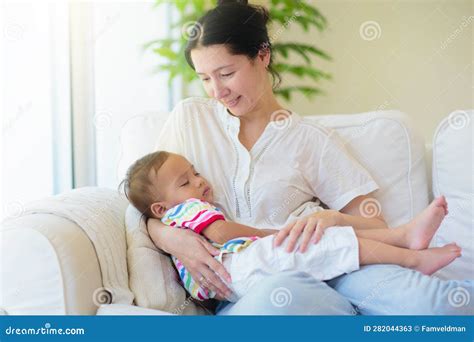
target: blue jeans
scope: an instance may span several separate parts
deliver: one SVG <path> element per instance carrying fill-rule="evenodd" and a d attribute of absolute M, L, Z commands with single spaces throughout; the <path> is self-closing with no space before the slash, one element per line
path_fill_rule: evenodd
<path fill-rule="evenodd" d="M 326 282 L 316 280 L 306 273 L 295 271 L 284 272 L 276 275 L 270 276 L 250 290 L 248 294 L 235 303 L 222 302 L 216 310 L 217 315 L 352 315 L 356 314 L 373 315 L 474 315 L 473 280 L 444 280 L 434 277 L 427 276 L 412 270 L 393 265 L 370 265 L 350 274 L 341 276 Z"/>

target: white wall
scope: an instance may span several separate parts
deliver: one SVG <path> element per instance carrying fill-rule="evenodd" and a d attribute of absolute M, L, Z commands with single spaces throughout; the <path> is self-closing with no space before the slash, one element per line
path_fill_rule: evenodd
<path fill-rule="evenodd" d="M 310 101 L 299 94 L 288 107 L 302 114 L 323 114 L 354 113 L 380 109 L 399 109 L 409 114 L 427 141 L 431 141 L 436 126 L 447 114 L 457 109 L 473 108 L 473 59 L 473 29 L 474 21 L 473 0 L 442 1 L 434 0 L 400 1 L 361 1 L 321 0 L 312 2 L 328 18 L 329 28 L 322 34 L 316 31 L 306 34 L 293 24 L 280 36 L 281 40 L 298 41 L 312 43 L 325 50 L 335 59 L 331 63 L 315 59 L 316 65 L 333 74 L 333 80 L 319 83 L 327 94 Z M 361 24 L 372 20 L 380 24 L 379 38 L 364 41 L 360 33 Z M 291 78 L 286 78 L 287 84 L 297 83 Z"/>
<path fill-rule="evenodd" d="M 149 111 L 169 111 L 168 105 L 169 93 L 166 76 L 162 74 L 158 75 L 152 73 L 153 68 L 159 63 L 157 57 L 150 52 L 144 53 L 142 49 L 143 44 L 151 40 L 164 37 L 167 29 L 166 7 L 152 8 L 154 2 L 144 2 L 119 2 L 103 3 L 97 2 L 93 4 L 95 37 L 94 47 L 95 111 L 97 171 L 97 185 L 102 186 L 116 188 L 121 179 L 118 178 L 117 171 L 120 155 L 120 144 L 119 137 L 121 128 L 130 117 Z"/>
<path fill-rule="evenodd" d="M 1 62 L 1 81 L 2 155 L 1 160 L 2 176 L 0 218 L 21 215 L 25 203 L 63 191 L 71 187 L 70 149 L 68 129 L 68 120 L 70 113 L 68 85 L 68 56 L 67 35 L 68 29 L 67 6 L 60 4 L 24 3 L 2 3 L 0 9 L 2 34 L 0 40 Z"/>

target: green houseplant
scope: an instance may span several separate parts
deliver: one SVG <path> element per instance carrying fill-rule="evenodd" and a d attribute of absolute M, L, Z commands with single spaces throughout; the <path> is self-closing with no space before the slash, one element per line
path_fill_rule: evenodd
<path fill-rule="evenodd" d="M 307 35 L 313 27 L 322 32 L 327 28 L 327 21 L 317 8 L 304 1 L 296 0 L 271 0 L 263 4 L 269 11 L 272 22 L 269 33 L 273 49 L 275 68 L 284 78 L 284 74 L 291 74 L 300 79 L 305 78 L 311 80 L 311 85 L 295 85 L 280 87 L 275 90 L 276 94 L 291 102 L 293 93 L 301 93 L 310 99 L 323 91 L 315 85 L 322 79 L 330 79 L 331 75 L 317 68 L 314 64 L 314 59 L 321 58 L 327 60 L 331 60 L 330 56 L 322 50 L 311 44 L 279 41 L 280 34 L 291 25 L 299 25 Z M 195 72 L 188 66 L 184 56 L 184 50 L 187 40 L 193 33 L 187 31 L 199 17 L 216 5 L 216 1 L 206 0 L 156 0 L 155 7 L 167 5 L 178 15 L 175 21 L 171 23 L 172 30 L 180 32 L 171 37 L 151 41 L 144 45 L 145 50 L 151 50 L 165 61 L 157 66 L 157 72 L 168 72 L 168 81 L 170 85 L 175 78 L 181 76 L 185 85 L 197 79 Z M 295 63 L 289 62 L 292 54 L 298 55 L 301 62 Z"/>

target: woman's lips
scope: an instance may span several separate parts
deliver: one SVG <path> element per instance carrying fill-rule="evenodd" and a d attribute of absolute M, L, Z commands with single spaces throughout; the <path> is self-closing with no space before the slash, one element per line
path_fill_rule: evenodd
<path fill-rule="evenodd" d="M 238 96 L 237 98 L 231 101 L 226 103 L 226 106 L 230 108 L 235 107 L 238 103 L 241 97 L 242 96 Z"/>

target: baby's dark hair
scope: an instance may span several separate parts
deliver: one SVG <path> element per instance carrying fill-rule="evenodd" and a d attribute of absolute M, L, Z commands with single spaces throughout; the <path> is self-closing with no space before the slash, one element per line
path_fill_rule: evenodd
<path fill-rule="evenodd" d="M 170 153 L 163 151 L 158 151 L 146 155 L 134 162 L 129 168 L 127 172 L 126 177 L 119 185 L 119 191 L 123 192 L 132 205 L 138 210 L 147 218 L 151 218 L 155 217 L 150 208 L 153 203 L 157 201 L 160 195 L 156 190 L 151 177 L 151 171 L 157 173 L 164 163 L 169 158 Z"/>

